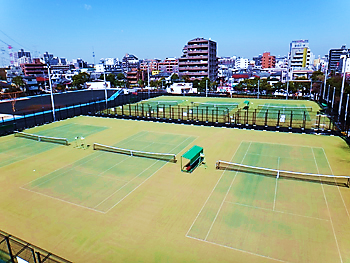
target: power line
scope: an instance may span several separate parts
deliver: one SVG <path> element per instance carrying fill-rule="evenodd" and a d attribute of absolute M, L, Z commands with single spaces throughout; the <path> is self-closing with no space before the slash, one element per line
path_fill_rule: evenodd
<path fill-rule="evenodd" d="M 0 31 L 2 33 L 14 42 L 18 44 L 20 46 L 28 50 L 29 51 L 31 50 L 26 47 L 22 45 L 9 36 L 1 30 Z"/>

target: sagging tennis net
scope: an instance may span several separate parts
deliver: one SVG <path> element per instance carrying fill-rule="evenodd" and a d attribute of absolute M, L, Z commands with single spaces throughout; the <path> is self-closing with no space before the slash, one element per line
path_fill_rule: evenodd
<path fill-rule="evenodd" d="M 255 174 L 268 176 L 278 178 L 282 178 L 300 180 L 328 184 L 350 187 L 350 176 L 340 176 L 319 174 L 307 173 L 289 171 L 267 168 L 251 166 L 237 163 L 233 163 L 220 160 L 216 161 L 216 169 L 232 170 L 234 171 L 251 173 Z"/>
<path fill-rule="evenodd" d="M 65 145 L 69 145 L 69 142 L 67 138 L 63 138 L 46 136 L 39 135 L 22 132 L 15 131 L 15 137 L 21 137 L 38 141 L 48 142 L 61 144 Z"/>
<path fill-rule="evenodd" d="M 133 150 L 110 146 L 105 145 L 97 143 L 93 143 L 93 149 L 95 150 L 99 150 L 111 152 L 133 156 L 143 157 L 172 162 L 176 163 L 175 162 L 177 161 L 176 156 L 175 154 L 165 153 L 161 153 L 149 152 Z"/>
<path fill-rule="evenodd" d="M 258 109 L 260 110 L 267 111 L 265 110 L 274 111 L 303 111 L 312 112 L 312 107 L 307 107 L 299 106 L 301 107 L 295 106 L 286 106 L 268 105 L 258 105 Z"/>

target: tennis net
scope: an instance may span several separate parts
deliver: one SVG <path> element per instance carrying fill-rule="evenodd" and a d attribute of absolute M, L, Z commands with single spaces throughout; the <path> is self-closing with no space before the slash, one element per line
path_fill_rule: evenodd
<path fill-rule="evenodd" d="M 69 145 L 69 142 L 67 138 L 52 137 L 39 135 L 22 132 L 15 131 L 15 137 L 21 137 L 38 141 L 48 142 L 61 144 L 65 145 Z"/>
<path fill-rule="evenodd" d="M 162 101 L 161 100 L 155 101 L 148 100 L 141 102 L 144 104 L 153 105 L 151 106 L 156 105 L 168 105 L 175 106 L 179 104 L 179 102 L 183 102 L 181 101 L 174 101 L 168 100 L 170 101 L 166 100 Z"/>
<path fill-rule="evenodd" d="M 133 156 L 143 157 L 172 162 L 176 163 L 175 162 L 177 161 L 176 156 L 175 154 L 165 153 L 161 153 L 149 152 L 133 150 L 110 146 L 105 145 L 97 143 L 93 143 L 93 149 L 95 150 L 99 150 L 111 152 Z"/>
<path fill-rule="evenodd" d="M 349 187 L 350 181 L 350 176 L 341 176 L 318 174 L 308 173 L 280 170 L 268 168 L 258 167 L 241 164 L 228 162 L 220 160 L 216 161 L 216 169 L 232 170 L 234 171 L 251 173 L 255 174 L 268 176 L 278 178 L 301 180 L 320 183 L 336 185 Z"/>
<path fill-rule="evenodd" d="M 223 104 L 225 103 L 194 103 L 195 106 L 202 107 L 206 107 L 223 108 L 238 108 L 238 104 L 229 103 Z"/>
<path fill-rule="evenodd" d="M 312 107 L 300 106 L 301 107 L 295 106 L 286 106 L 268 105 L 258 105 L 258 108 L 259 110 L 280 111 L 278 110 L 283 111 L 305 111 L 312 112 Z"/>

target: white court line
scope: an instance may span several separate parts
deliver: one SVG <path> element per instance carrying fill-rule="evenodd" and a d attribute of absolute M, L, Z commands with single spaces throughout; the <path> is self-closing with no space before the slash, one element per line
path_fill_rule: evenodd
<path fill-rule="evenodd" d="M 99 157 L 104 154 L 106 153 L 104 152 L 100 152 L 102 153 L 97 153 L 94 157 L 94 154 L 83 157 L 76 161 L 63 167 L 61 167 L 47 174 L 36 179 L 31 181 L 23 186 L 23 187 L 36 181 L 57 171 L 63 169 L 67 167 L 72 166 L 70 169 L 62 173 L 61 173 L 54 177 L 45 181 L 42 183 L 33 187 L 34 188 L 43 184 L 62 175 L 75 168 L 80 166 L 85 163 L 93 160 Z M 78 165 L 74 166 L 74 164 L 86 158 L 88 160 Z M 142 135 L 136 136 L 136 138 L 141 136 L 144 134 L 140 134 Z M 123 140 L 127 140 L 130 138 L 127 138 Z M 94 158 L 89 158 L 92 156 Z M 148 133 L 147 130 L 146 133 Z M 135 139 L 130 139 L 133 140 Z"/>
<path fill-rule="evenodd" d="M 226 170 L 224 170 L 221 175 L 219 179 L 213 188 L 211 192 L 206 200 L 203 205 L 193 222 L 190 227 L 187 233 L 186 232 L 186 236 L 188 235 L 199 216 L 206 205 L 208 201 L 212 195 L 214 191 L 224 174 Z M 236 154 L 242 143 L 242 140 L 240 144 L 238 147 L 232 157 L 231 160 L 232 162 L 232 160 Z"/>
<path fill-rule="evenodd" d="M 350 221 L 350 216 L 346 205 L 340 190 L 339 186 L 337 185 L 338 190 L 342 200 L 344 206 L 348 216 L 348 217 Z M 331 174 L 334 175 L 333 171 L 330 164 L 327 156 L 323 148 L 322 148 L 324 155 L 325 156 L 329 167 L 331 171 Z"/>
<path fill-rule="evenodd" d="M 224 202 L 234 205 L 238 205 L 252 208 L 257 209 L 273 212 L 278 213 L 290 215 L 295 216 L 307 218 L 312 219 L 323 221 L 329 222 L 329 220 L 327 219 L 325 219 L 314 217 L 304 215 L 296 214 L 288 212 L 281 211 L 277 210 L 274 210 L 266 208 L 254 206 L 240 203 L 235 203 L 227 201 Z"/>
<path fill-rule="evenodd" d="M 209 229 L 205 238 L 206 241 L 208 237 L 215 222 L 221 210 L 224 203 L 229 192 L 230 191 L 234 181 L 235 181 L 236 177 L 238 173 L 238 171 L 237 171 L 228 189 L 220 206 L 212 223 Z M 250 143 L 243 158 L 241 162 L 243 163 L 244 160 L 246 156 L 247 152 L 248 152 L 251 145 L 251 141 Z"/>
<path fill-rule="evenodd" d="M 259 254 L 247 251 L 241 249 L 228 246 L 224 245 L 209 241 L 201 239 L 186 235 L 186 237 L 196 240 L 204 242 L 210 244 L 226 248 L 241 252 L 252 255 L 265 258 L 268 259 L 280 262 L 288 262 L 278 259 L 267 256 L 266 256 Z"/>
<path fill-rule="evenodd" d="M 330 220 L 335 240 L 335 241 L 337 248 L 341 263 L 343 262 L 340 250 L 337 239 L 334 228 L 331 214 L 329 208 L 327 200 L 324 189 L 323 183 L 321 181 L 321 185 L 324 198 L 327 208 L 329 215 Z M 319 174 L 319 169 L 317 163 L 314 153 L 313 148 L 311 148 L 314 158 L 316 166 L 318 172 Z"/>
<path fill-rule="evenodd" d="M 311 146 L 299 145 L 283 144 L 279 143 L 268 142 L 254 141 L 249 141 L 243 140 L 246 142 L 252 142 L 262 144 L 266 144 L 281 145 L 293 147 L 296 146 L 296 147 L 309 148 L 317 148 L 324 149 L 321 147 L 315 147 Z M 295 135 L 297 135 L 296 132 Z"/>
<path fill-rule="evenodd" d="M 23 190 L 24 190 L 40 195 L 51 198 L 52 199 L 64 202 L 69 204 L 72 205 L 76 206 L 97 212 L 105 214 L 105 212 L 91 208 L 81 205 L 64 200 L 59 198 L 53 197 L 49 195 L 44 194 L 39 192 L 33 191 L 32 190 L 21 187 L 18 187 Z"/>
<path fill-rule="evenodd" d="M 278 185 L 278 181 L 279 173 L 276 177 L 275 191 L 274 196 L 273 211 L 275 210 L 276 202 L 277 189 Z M 278 157 L 278 161 L 277 159 L 278 163 L 277 166 L 277 170 L 279 170 L 280 166 L 280 157 Z"/>
<path fill-rule="evenodd" d="M 266 157 L 277 157 L 281 158 L 281 157 L 274 155 L 256 154 L 258 153 L 250 153 L 247 155 L 256 155 Z M 308 158 L 303 158 L 305 157 L 301 158 L 286 157 L 282 157 L 282 158 L 286 158 L 287 160 L 287 158 L 293 160 L 300 160 L 309 159 L 313 159 L 312 157 Z"/>
<path fill-rule="evenodd" d="M 147 170 L 154 165 L 160 161 L 158 160 L 156 161 L 146 169 L 144 170 L 132 179 L 126 184 L 121 187 L 109 196 L 102 201 L 97 205 L 93 208 L 96 208 L 122 189 L 123 188 L 131 182 L 138 177 Z M 111 210 L 113 208 L 128 196 L 150 178 L 164 166 L 166 164 L 164 164 L 152 174 L 148 177 L 141 183 L 135 188 L 125 196 L 119 201 L 110 208 L 107 212 Z M 181 144 L 185 142 L 187 140 L 191 138 L 192 137 L 189 137 L 185 139 Z"/>

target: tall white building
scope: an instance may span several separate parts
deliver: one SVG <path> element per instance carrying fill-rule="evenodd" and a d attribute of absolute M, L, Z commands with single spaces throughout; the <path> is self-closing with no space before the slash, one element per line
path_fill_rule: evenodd
<path fill-rule="evenodd" d="M 314 56 L 309 47 L 309 41 L 307 40 L 295 40 L 297 41 L 292 41 L 290 44 L 289 59 L 289 67 L 292 69 L 310 69 L 314 66 L 313 65 Z"/>
<path fill-rule="evenodd" d="M 247 69 L 249 64 L 249 59 L 239 58 L 238 57 L 235 61 L 235 68 L 238 69 Z"/>

